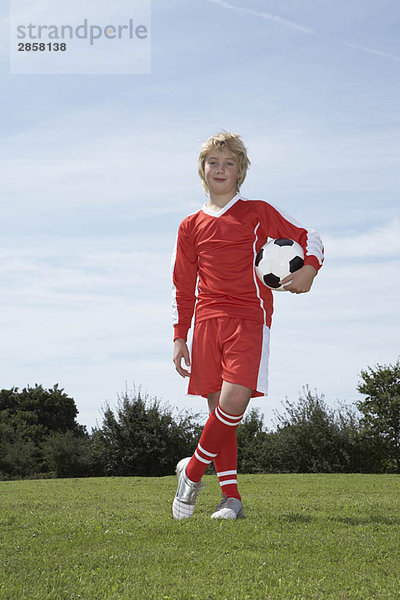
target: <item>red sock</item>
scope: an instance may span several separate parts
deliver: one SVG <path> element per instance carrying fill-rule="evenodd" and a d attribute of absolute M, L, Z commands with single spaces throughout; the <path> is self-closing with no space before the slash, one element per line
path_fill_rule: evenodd
<path fill-rule="evenodd" d="M 195 452 L 188 464 L 186 472 L 187 476 L 191 481 L 196 482 L 200 481 L 207 467 L 218 455 L 232 434 L 236 429 L 243 417 L 243 413 L 239 415 L 232 415 L 222 410 L 219 404 L 209 417 L 205 425 Z"/>
<path fill-rule="evenodd" d="M 238 490 L 237 481 L 237 446 L 236 427 L 231 436 L 227 439 L 225 444 L 214 461 L 215 468 L 221 488 L 222 493 L 228 497 L 232 497 L 241 500 L 240 494 Z"/>

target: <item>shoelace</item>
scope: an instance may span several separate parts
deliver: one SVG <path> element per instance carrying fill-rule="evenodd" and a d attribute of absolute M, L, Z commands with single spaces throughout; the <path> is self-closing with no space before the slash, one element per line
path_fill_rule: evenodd
<path fill-rule="evenodd" d="M 223 508 L 225 505 L 228 499 L 228 498 L 224 493 L 223 496 L 221 500 L 215 508 L 215 511 L 217 511 Z"/>
<path fill-rule="evenodd" d="M 201 489 L 202 489 L 208 486 L 207 485 L 206 483 L 199 483 L 201 484 L 197 487 L 192 489 L 191 497 L 193 501 L 197 501 L 196 500 Z"/>

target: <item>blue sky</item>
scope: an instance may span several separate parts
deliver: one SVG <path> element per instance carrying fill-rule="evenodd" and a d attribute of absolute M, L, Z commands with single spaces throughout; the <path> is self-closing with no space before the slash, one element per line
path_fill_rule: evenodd
<path fill-rule="evenodd" d="M 329 404 L 360 399 L 356 389 L 360 370 L 375 364 L 393 363 L 399 358 L 399 281 L 400 229 L 399 206 L 400 6 L 396 0 L 284 1 L 152 0 L 152 72 L 147 75 L 9 75 L 8 10 L 0 12 L 1 53 L 0 60 L 1 135 L 0 156 L 1 213 L 0 384 L 3 388 L 39 383 L 51 388 L 57 382 L 77 401 L 80 422 L 93 427 L 106 400 L 114 405 L 118 393 L 134 384 L 176 407 L 204 410 L 204 400 L 185 396 L 186 384 L 174 371 L 172 361 L 169 266 L 178 223 L 205 201 L 197 172 L 197 154 L 202 141 L 223 128 L 243 135 L 252 164 L 242 190 L 244 196 L 269 200 L 304 224 L 319 229 L 326 246 L 326 263 L 309 295 L 277 294 L 271 340 L 270 395 L 253 402 L 265 414 L 267 424 L 286 397 L 293 402 L 304 384 L 325 394 Z"/>

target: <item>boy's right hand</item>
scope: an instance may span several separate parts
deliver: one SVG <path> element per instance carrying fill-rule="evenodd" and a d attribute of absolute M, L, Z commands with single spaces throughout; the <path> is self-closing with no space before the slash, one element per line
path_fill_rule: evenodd
<path fill-rule="evenodd" d="M 174 343 L 174 350 L 173 361 L 175 365 L 177 372 L 183 377 L 190 377 L 190 372 L 181 366 L 181 362 L 182 358 L 184 359 L 186 366 L 190 367 L 190 360 L 189 351 L 186 343 L 183 338 L 177 338 Z"/>

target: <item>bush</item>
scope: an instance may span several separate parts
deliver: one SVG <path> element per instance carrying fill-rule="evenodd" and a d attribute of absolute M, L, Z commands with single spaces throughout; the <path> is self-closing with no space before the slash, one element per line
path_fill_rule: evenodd
<path fill-rule="evenodd" d="M 184 456 L 191 455 L 197 442 L 200 431 L 197 421 L 197 416 L 187 412 L 182 412 L 174 416 L 171 407 L 161 405 L 160 401 L 155 398 L 150 399 L 146 393 L 143 397 L 140 391 L 126 392 L 119 397 L 115 413 L 108 404 L 103 411 L 103 422 L 101 427 L 94 430 L 92 436 L 93 467 L 98 474 L 111 475 L 160 476 L 172 474 L 178 461 Z"/>
<path fill-rule="evenodd" d="M 77 409 L 74 401 L 56 384 L 53 389 L 47 390 L 40 385 L 33 387 L 28 386 L 21 391 L 16 387 L 0 390 L 0 479 L 32 477 L 40 475 L 44 476 L 49 468 L 60 471 L 61 467 L 60 460 L 58 469 L 54 467 L 54 460 L 51 458 L 51 468 L 47 463 L 50 445 L 46 445 L 49 438 L 71 434 L 78 436 L 83 434 L 84 430 L 76 421 Z"/>
<path fill-rule="evenodd" d="M 303 393 L 296 404 L 288 401 L 284 404 L 285 415 L 277 415 L 278 421 L 278 427 L 275 436 L 275 453 L 278 470 L 282 472 L 345 472 L 354 469 L 355 463 L 354 444 L 360 443 L 359 423 L 355 414 L 350 410 L 336 412 L 328 407 L 324 400 L 324 395 L 318 396 L 317 392 L 313 395 L 308 387 L 304 387 Z"/>
<path fill-rule="evenodd" d="M 80 435 L 70 430 L 63 433 L 58 432 L 50 434 L 45 440 L 42 447 L 44 459 L 48 468 L 57 478 L 78 477 L 88 476 L 92 474 L 92 469 L 91 446 L 89 436 L 82 434 Z"/>
<path fill-rule="evenodd" d="M 241 473 L 258 473 L 275 472 L 277 467 L 276 450 L 273 433 L 269 433 L 264 429 L 263 418 L 258 409 L 252 409 L 244 418 L 237 431 L 238 445 L 238 471 Z"/>
<path fill-rule="evenodd" d="M 11 424 L 0 423 L 0 479 L 17 479 L 26 477 L 40 469 L 37 449 L 33 441 L 25 438 L 20 432 L 12 428 Z"/>
<path fill-rule="evenodd" d="M 400 360 L 393 365 L 378 365 L 374 368 L 368 367 L 368 369 L 361 372 L 362 383 L 358 385 L 358 391 L 366 397 L 358 402 L 357 407 L 362 414 L 361 422 L 363 427 L 364 439 L 371 449 L 374 459 L 375 467 L 382 471 L 400 473 Z"/>

